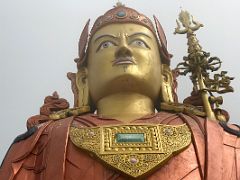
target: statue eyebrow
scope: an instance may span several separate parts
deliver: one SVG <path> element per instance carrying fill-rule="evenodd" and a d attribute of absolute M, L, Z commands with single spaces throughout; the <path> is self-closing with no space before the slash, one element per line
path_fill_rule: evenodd
<path fill-rule="evenodd" d="M 152 38 L 148 35 L 142 32 L 138 32 L 134 33 L 128 36 L 129 37 L 142 35 L 147 37 L 151 39 Z"/>
<path fill-rule="evenodd" d="M 102 34 L 104 35 L 100 35 L 96 37 L 94 41 L 95 41 L 95 42 L 101 38 L 105 37 L 109 37 L 114 39 L 118 39 L 119 38 L 115 36 L 110 34 Z"/>

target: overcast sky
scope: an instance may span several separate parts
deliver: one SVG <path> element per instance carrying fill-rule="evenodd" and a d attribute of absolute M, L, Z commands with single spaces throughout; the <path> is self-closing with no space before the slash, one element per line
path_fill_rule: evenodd
<path fill-rule="evenodd" d="M 73 97 L 71 91 L 70 82 L 66 77 L 66 72 L 76 72 L 76 67 L 73 60 L 77 55 L 77 45 L 80 34 L 85 23 L 90 17 L 92 25 L 96 18 L 114 5 L 116 1 L 112 0 L 88 0 L 86 1 L 78 0 L 0 0 L 0 100 L 1 98 L 0 109 L 1 116 L 0 137 L 0 161 L 2 160 L 8 147 L 16 136 L 26 131 L 26 120 L 31 116 L 39 113 L 39 108 L 43 103 L 44 97 L 53 93 L 56 89 L 60 96 L 66 98 L 72 103 Z M 172 68 L 181 61 L 187 50 L 185 35 L 173 35 L 174 28 L 176 27 L 176 19 L 181 8 L 187 10 L 199 21 L 206 25 L 197 32 L 197 36 L 204 50 L 211 53 L 212 56 L 217 56 L 223 61 L 222 70 L 227 70 L 235 79 L 232 84 L 235 88 L 235 92 L 224 96 L 224 108 L 228 110 L 231 116 L 231 122 L 239 124 L 240 88 L 240 74 L 239 70 L 240 52 L 239 46 L 240 36 L 239 30 L 240 26 L 240 2 L 237 0 L 168 0 L 123 0 L 122 2 L 130 7 L 134 8 L 150 17 L 154 14 L 158 17 L 165 31 L 168 41 L 168 49 L 174 56 L 172 60 Z M 180 79 L 178 92 L 180 100 L 189 95 L 192 87 L 189 79 L 186 77 Z"/>

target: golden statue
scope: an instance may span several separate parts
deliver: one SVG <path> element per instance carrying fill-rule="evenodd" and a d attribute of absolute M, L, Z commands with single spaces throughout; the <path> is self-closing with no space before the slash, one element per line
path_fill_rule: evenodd
<path fill-rule="evenodd" d="M 211 78 L 208 70 L 214 71 L 220 68 L 221 61 L 215 57 L 210 57 L 209 53 L 204 52 L 199 44 L 194 32 L 203 26 L 192 19 L 186 10 L 181 12 L 175 33 L 186 34 L 188 39 L 189 53 L 173 72 L 170 68 L 171 55 L 168 53 L 166 37 L 158 19 L 154 17 L 156 30 L 149 18 L 133 9 L 129 8 L 118 2 L 116 6 L 97 19 L 89 33 L 89 20 L 85 26 L 79 40 L 79 57 L 75 60 L 78 69 L 77 73 L 68 73 L 68 77 L 71 81 L 74 98 L 74 108 L 69 108 L 68 102 L 64 99 L 60 98 L 55 91 L 52 96 L 46 97 L 38 115 L 29 118 L 27 122 L 28 131 L 15 139 L 4 160 L 0 170 L 0 179 L 5 180 L 68 180 L 82 179 L 86 180 L 125 179 L 175 180 L 179 179 L 190 180 L 206 179 L 211 180 L 240 179 L 240 134 L 238 125 L 227 124 L 228 116 L 227 112 L 218 107 L 222 102 L 222 97 L 215 97 L 213 93 L 231 92 L 230 80 L 234 79 L 226 75 L 225 70 Z M 176 76 L 187 74 L 191 72 L 191 79 L 194 86 L 192 95 L 184 100 L 184 105 L 177 102 L 176 86 L 177 86 Z"/>

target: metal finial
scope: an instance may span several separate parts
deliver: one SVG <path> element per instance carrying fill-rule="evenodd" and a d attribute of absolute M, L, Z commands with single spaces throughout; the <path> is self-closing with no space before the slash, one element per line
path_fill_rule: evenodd
<path fill-rule="evenodd" d="M 174 34 L 184 34 L 190 31 L 195 31 L 199 29 L 201 27 L 202 27 L 204 26 L 200 23 L 194 20 L 193 16 L 187 11 L 181 10 L 181 12 L 180 12 L 178 20 L 176 20 L 177 24 L 177 28 L 175 28 L 175 30 Z M 182 29 L 181 27 L 182 24 Z"/>
<path fill-rule="evenodd" d="M 227 75 L 227 71 L 223 71 L 220 73 L 212 74 L 212 72 L 219 70 L 221 67 L 221 60 L 217 57 L 210 57 L 210 53 L 205 52 L 200 45 L 195 33 L 199 28 L 203 26 L 202 24 L 194 20 L 191 14 L 187 11 L 181 10 L 179 17 L 177 21 L 177 27 L 174 33 L 177 34 L 187 34 L 188 43 L 188 56 L 184 56 L 183 61 L 177 65 L 177 72 L 181 75 L 186 75 L 190 73 L 190 78 L 193 83 L 194 91 L 201 95 L 204 109 L 208 118 L 214 120 L 223 120 L 227 121 L 227 117 L 223 114 L 220 113 L 221 111 L 218 106 L 222 104 L 222 96 L 215 97 L 213 93 L 217 93 L 221 94 L 231 92 L 233 92 L 233 88 L 229 85 L 234 78 Z M 211 76 L 213 75 L 213 79 Z"/>
<path fill-rule="evenodd" d="M 118 7 L 125 6 L 123 3 L 118 0 L 118 1 L 114 7 Z"/>

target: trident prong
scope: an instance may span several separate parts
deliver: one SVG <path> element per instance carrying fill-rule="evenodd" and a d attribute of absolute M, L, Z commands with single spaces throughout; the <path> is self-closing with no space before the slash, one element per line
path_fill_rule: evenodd
<path fill-rule="evenodd" d="M 193 16 L 190 15 L 188 11 L 185 11 L 181 10 L 181 12 L 180 12 L 178 20 L 176 20 L 177 22 L 177 28 L 175 30 L 174 34 L 181 34 L 190 33 L 197 30 L 201 27 L 203 27 L 203 24 L 200 23 L 194 20 Z M 181 28 L 180 21 L 182 25 L 182 30 Z"/>

